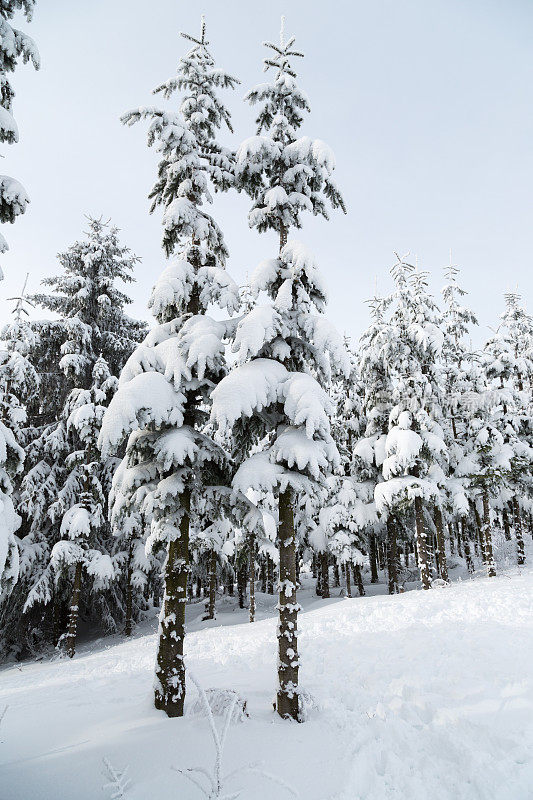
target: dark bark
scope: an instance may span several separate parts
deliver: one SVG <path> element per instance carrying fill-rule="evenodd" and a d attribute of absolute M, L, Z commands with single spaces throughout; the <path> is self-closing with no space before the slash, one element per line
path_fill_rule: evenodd
<path fill-rule="evenodd" d="M 397 534 L 396 521 L 390 513 L 387 519 L 387 551 L 388 561 L 387 565 L 388 573 L 388 593 L 393 594 L 398 593 L 398 573 Z"/>
<path fill-rule="evenodd" d="M 504 506 L 502 510 L 502 517 L 504 532 L 505 540 L 510 541 L 511 539 L 511 532 L 510 528 L 509 515 L 506 507 Z"/>
<path fill-rule="evenodd" d="M 179 528 L 179 538 L 168 543 L 165 571 L 165 592 L 160 622 L 160 631 L 156 670 L 155 707 L 160 710 L 164 710 L 168 717 L 183 717 L 185 694 L 185 667 L 183 658 L 185 629 L 185 614 L 189 551 L 190 491 L 185 488 L 179 499 L 183 514 Z"/>
<path fill-rule="evenodd" d="M 489 577 L 495 577 L 496 573 L 493 555 L 492 538 L 490 518 L 490 511 L 489 496 L 486 488 L 483 492 L 483 525 L 482 529 L 483 543 L 483 556 L 487 571 Z"/>
<path fill-rule="evenodd" d="M 249 571 L 249 590 L 250 594 L 249 613 L 249 621 L 254 623 L 255 619 L 256 606 L 255 597 L 255 537 L 250 536 L 248 545 L 249 555 L 248 559 Z"/>
<path fill-rule="evenodd" d="M 417 496 L 415 499 L 415 521 L 418 562 L 423 590 L 427 590 L 431 588 L 431 579 L 427 553 L 426 540 L 426 532 L 424 522 L 423 505 L 421 497 Z"/>
<path fill-rule="evenodd" d="M 213 548 L 210 552 L 209 563 L 209 594 L 206 612 L 204 619 L 215 619 L 216 589 L 216 579 L 217 561 L 216 552 Z"/>
<path fill-rule="evenodd" d="M 349 599 L 352 597 L 351 584 L 350 565 L 349 561 L 344 564 L 344 569 L 346 589 L 346 595 Z"/>
<path fill-rule="evenodd" d="M 245 605 L 246 594 L 247 578 L 247 574 L 246 565 L 239 565 L 237 572 L 237 580 L 238 596 L 239 608 L 244 609 Z"/>
<path fill-rule="evenodd" d="M 320 563 L 322 576 L 321 583 L 321 594 L 322 598 L 326 599 L 330 598 L 329 573 L 329 560 L 327 552 L 322 552 L 320 555 Z"/>
<path fill-rule="evenodd" d="M 299 668 L 297 638 L 298 607 L 296 593 L 296 579 L 295 558 L 296 550 L 294 522 L 291 491 L 288 489 L 279 495 L 279 525 L 278 532 L 280 559 L 278 647 L 278 673 L 277 712 L 283 718 L 299 719 L 298 700 L 298 672 Z"/>
<path fill-rule="evenodd" d="M 513 498 L 513 512 L 515 527 L 515 534 L 517 546 L 517 562 L 519 566 L 525 564 L 525 550 L 522 527 L 522 521 L 519 503 L 515 495 Z"/>
<path fill-rule="evenodd" d="M 359 564 L 354 564 L 353 568 L 354 572 L 354 578 L 356 583 L 357 583 L 359 594 L 361 597 L 365 595 L 365 590 L 362 577 L 362 573 L 361 568 Z"/>
<path fill-rule="evenodd" d="M 447 566 L 445 549 L 444 528 L 443 518 L 441 509 L 436 505 L 435 510 L 436 542 L 436 554 L 438 573 L 441 578 L 448 583 L 449 578 Z"/>
<path fill-rule="evenodd" d="M 336 588 L 340 586 L 340 575 L 339 566 L 336 560 L 333 566 L 333 570 L 334 586 Z"/>
<path fill-rule="evenodd" d="M 465 560 L 466 558 L 467 568 L 469 573 L 474 573 L 474 565 L 471 554 L 469 537 L 468 536 L 468 532 L 465 520 L 463 519 L 461 522 L 461 527 L 464 550 Z"/>
<path fill-rule="evenodd" d="M 371 572 L 371 583 L 374 584 L 378 583 L 379 580 L 377 564 L 377 554 L 376 537 L 371 534 L 370 539 L 369 556 Z"/>
<path fill-rule="evenodd" d="M 133 568 L 132 570 L 133 554 L 132 548 L 130 545 L 128 552 L 128 557 L 126 573 L 126 600 L 125 623 L 125 628 L 124 632 L 126 636 L 131 636 L 133 627 L 132 612 L 133 603 L 132 602 L 133 589 L 132 584 L 132 578 Z"/>
<path fill-rule="evenodd" d="M 71 599 L 69 609 L 68 626 L 65 641 L 65 652 L 70 658 L 74 657 L 76 644 L 77 628 L 79 613 L 79 603 L 81 590 L 82 574 L 82 562 L 76 563 Z"/>
<path fill-rule="evenodd" d="M 268 554 L 267 556 L 267 593 L 273 596 L 274 592 L 274 563 Z"/>

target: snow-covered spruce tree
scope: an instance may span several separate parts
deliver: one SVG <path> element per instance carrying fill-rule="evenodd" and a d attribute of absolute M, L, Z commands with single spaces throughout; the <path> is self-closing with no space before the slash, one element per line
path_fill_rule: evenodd
<path fill-rule="evenodd" d="M 3 0 L 0 4 L 0 142 L 10 144 L 18 141 L 18 128 L 11 111 L 15 93 L 7 76 L 16 69 L 19 59 L 26 63 L 31 60 L 37 70 L 40 65 L 39 54 L 34 41 L 20 30 L 13 28 L 10 23 L 17 11 L 21 10 L 30 22 L 36 0 Z M 0 450 L 0 502 L 3 506 L 0 525 L 0 598 L 11 591 L 18 577 L 19 558 L 15 540 L 15 533 L 20 524 L 20 519 L 14 510 L 11 496 L 13 475 L 22 469 L 23 453 L 9 424 L 7 411 L 11 401 L 0 394 L 0 402 L 2 406 L 2 427 L 0 431 L 2 443 Z M 24 213 L 29 202 L 29 198 L 23 186 L 15 179 L 6 175 L 0 175 L 0 223 L 13 223 L 18 216 Z M 8 354 L 2 353 L 0 359 L 3 375 L 3 382 L 13 383 L 4 373 L 11 369 L 6 362 L 10 360 Z M 8 249 L 7 239 L 0 232 L 0 253 L 5 253 Z M 4 276 L 0 268 L 0 281 Z"/>
<path fill-rule="evenodd" d="M 369 483 L 375 492 L 377 485 L 383 482 L 382 466 L 386 456 L 386 445 L 390 416 L 394 405 L 393 384 L 397 343 L 395 339 L 395 331 L 386 314 L 392 302 L 392 297 L 376 297 L 369 301 L 371 316 L 371 325 L 361 336 L 359 344 L 359 372 L 362 400 L 361 412 L 365 425 L 354 442 L 353 465 L 360 479 Z M 376 543 L 386 535 L 387 564 L 389 593 L 399 592 L 401 585 L 399 551 L 399 537 L 404 521 L 401 509 L 392 507 L 387 504 L 381 506 L 379 516 L 369 530 L 369 550 L 371 561 L 375 559 Z"/>
<path fill-rule="evenodd" d="M 185 609 L 189 556 L 189 532 L 203 524 L 207 487 L 226 481 L 227 456 L 224 451 L 204 430 L 212 389 L 225 372 L 224 341 L 229 327 L 207 315 L 208 307 L 213 304 L 233 314 L 239 303 L 238 289 L 225 270 L 227 250 L 220 228 L 204 207 L 210 200 L 209 183 L 225 189 L 232 181 L 232 154 L 217 143 L 216 134 L 222 125 L 229 127 L 229 113 L 218 97 L 218 88 L 233 88 L 237 80 L 216 67 L 208 48 L 203 19 L 200 38 L 182 34 L 193 46 L 179 62 L 177 76 L 155 90 L 169 97 L 178 89 L 182 95 L 178 111 L 165 111 L 151 107 L 129 112 L 122 119 L 127 125 L 149 118 L 148 145 L 156 144 L 161 155 L 156 182 L 151 192 L 152 210 L 163 209 L 163 246 L 167 255 L 176 254 L 153 288 L 149 305 L 158 323 L 133 354 L 121 376 L 119 389 L 105 418 L 100 440 L 104 454 L 116 448 L 128 436 L 120 493 L 134 493 L 143 511 L 151 515 L 151 531 L 146 547 L 166 549 L 164 573 L 165 592 L 160 621 L 155 687 L 155 705 L 171 716 L 183 716 L 185 693 L 185 671 L 183 659 Z M 213 523 L 220 512 L 220 501 L 213 495 L 210 511 Z"/>
<path fill-rule="evenodd" d="M 341 464 L 336 473 L 327 479 L 326 499 L 319 511 L 319 530 L 323 531 L 336 566 L 343 573 L 347 596 L 351 596 L 351 572 L 356 575 L 359 588 L 362 580 L 361 567 L 365 560 L 363 554 L 367 549 L 369 529 L 373 531 L 377 520 L 374 499 L 374 483 L 370 478 L 365 464 L 361 465 L 353 450 L 366 426 L 363 408 L 363 386 L 359 374 L 359 360 L 345 339 L 345 346 L 350 358 L 350 370 L 347 376 L 340 375 L 334 380 L 331 392 L 336 408 L 332 426 L 332 434 L 340 454 Z"/>
<path fill-rule="evenodd" d="M 393 298 L 394 305 L 391 320 L 394 350 L 390 355 L 390 363 L 394 365 L 392 407 L 389 419 L 389 428 L 385 444 L 385 458 L 382 464 L 383 481 L 375 487 L 376 506 L 379 513 L 402 510 L 413 505 L 415 513 L 415 536 L 422 587 L 428 590 L 431 586 L 427 510 L 428 504 L 440 501 L 441 488 L 444 484 L 445 446 L 444 440 L 440 357 L 442 342 L 439 311 L 427 290 L 426 274 L 416 270 L 397 255 L 397 261 L 392 270 L 396 288 Z"/>
<path fill-rule="evenodd" d="M 468 420 L 472 410 L 472 397 L 476 390 L 479 370 L 477 354 L 464 342 L 470 331 L 470 325 L 477 325 L 477 319 L 471 310 L 464 305 L 465 290 L 457 282 L 459 271 L 450 261 L 450 265 L 444 269 L 447 281 L 442 291 L 443 301 L 443 342 L 441 355 L 445 410 L 445 432 L 448 455 L 448 470 L 444 493 L 445 497 L 444 508 L 445 519 L 442 519 L 442 511 L 438 508 L 436 520 L 440 514 L 440 531 L 446 522 L 451 529 L 450 538 L 452 544 L 455 529 L 462 541 L 462 545 L 469 572 L 474 568 L 471 550 L 471 540 L 476 537 L 475 495 L 469 483 L 468 477 L 462 474 L 463 466 L 458 470 L 458 465 L 463 463 L 467 441 Z M 443 540 L 439 545 L 439 553 L 445 549 Z M 441 567 L 441 576 L 447 581 L 447 568 L 444 574 Z M 446 568 L 445 552 L 442 564 Z"/>
<path fill-rule="evenodd" d="M 507 479 L 509 491 L 503 493 L 502 514 L 508 509 L 513 520 L 516 540 L 518 565 L 525 564 L 525 551 L 522 520 L 525 512 L 530 511 L 532 502 L 532 483 L 531 466 L 533 459 L 533 440 L 531 386 L 533 375 L 533 363 L 529 358 L 528 347 L 533 331 L 533 322 L 520 305 L 520 298 L 514 291 L 505 295 L 506 308 L 501 317 L 501 323 L 496 334 L 486 344 L 483 356 L 484 368 L 492 389 L 500 392 L 497 425 L 504 440 L 513 450 L 510 473 Z"/>
<path fill-rule="evenodd" d="M 239 467 L 232 484 L 245 494 L 251 489 L 277 493 L 279 514 L 278 540 L 279 552 L 279 645 L 277 710 L 280 716 L 298 719 L 298 675 L 296 573 L 296 536 L 294 517 L 294 492 L 312 492 L 312 482 L 322 480 L 339 458 L 330 433 L 329 417 L 334 409 L 324 387 L 330 378 L 330 356 L 335 363 L 347 361 L 342 341 L 321 313 L 325 307 L 325 290 L 314 258 L 301 243 L 287 240 L 290 227 L 300 228 L 303 210 L 326 216 L 325 195 L 334 205 L 343 207 L 342 199 L 331 179 L 335 159 L 330 149 L 320 141 L 298 136 L 303 111 L 309 111 L 307 99 L 296 83 L 290 59 L 302 55 L 294 50 L 294 37 L 285 40 L 282 26 L 280 44 L 267 44 L 273 55 L 265 60 L 265 69 L 274 68 L 275 80 L 252 89 L 246 96 L 251 104 L 260 104 L 257 135 L 246 140 L 238 150 L 236 170 L 238 186 L 253 198 L 248 224 L 262 232 L 273 230 L 279 234 L 279 257 L 262 262 L 251 278 L 251 288 L 255 296 L 264 290 L 270 298 L 270 304 L 258 305 L 239 321 L 233 346 L 238 366 L 214 389 L 212 416 L 223 429 L 236 427 L 236 435 L 249 437 L 248 457 Z"/>
<path fill-rule="evenodd" d="M 0 428 L 3 456 L 0 475 L 1 496 L 0 501 L 3 505 L 0 527 L 0 600 L 11 592 L 19 574 L 19 552 L 14 534 L 20 523 L 20 518 L 14 513 L 13 502 L 16 498 L 18 486 L 14 486 L 15 481 L 19 485 L 24 457 L 24 428 L 27 419 L 26 406 L 29 398 L 38 390 L 38 376 L 28 357 L 31 349 L 35 343 L 35 337 L 27 321 L 26 299 L 24 295 L 26 281 L 21 296 L 16 299 L 13 321 L 4 327 L 1 335 L 7 349 L 0 351 Z M 15 498 L 10 497 L 15 489 Z"/>
<path fill-rule="evenodd" d="M 20 58 L 25 63 L 30 61 L 37 70 L 40 66 L 40 58 L 35 42 L 23 32 L 13 27 L 10 23 L 17 11 L 22 11 L 28 21 L 31 21 L 36 0 L 1 0 L 0 5 L 0 142 L 9 144 L 16 143 L 19 137 L 18 127 L 12 115 L 12 107 L 15 94 L 7 75 L 14 71 Z M 13 223 L 18 216 L 24 213 L 29 202 L 29 198 L 23 186 L 15 179 L 6 175 L 0 175 L 0 223 Z M 4 236 L 0 233 L 0 254 L 8 251 L 8 245 Z"/>
<path fill-rule="evenodd" d="M 25 613 L 36 604 L 48 604 L 52 599 L 61 606 L 68 605 L 68 635 L 65 642 L 68 655 L 73 655 L 84 573 L 94 579 L 86 593 L 92 595 L 91 609 L 96 616 L 109 618 L 114 613 L 103 594 L 114 574 L 109 555 L 113 545 L 106 517 L 108 495 L 115 463 L 100 459 L 96 444 L 103 412 L 116 386 L 116 375 L 144 332 L 146 325 L 126 317 L 123 308 L 132 301 L 114 285 L 117 280 L 128 283 L 133 280 L 131 272 L 138 259 L 118 241 L 118 231 L 99 220 L 90 219 L 86 237 L 58 256 L 64 274 L 43 281 L 54 293 L 33 295 L 32 301 L 60 316 L 58 320 L 35 323 L 35 327 L 50 349 L 40 369 L 55 361 L 64 376 L 49 397 L 42 395 L 40 411 L 61 399 L 56 416 L 37 429 L 37 436 L 29 445 L 30 466 L 22 482 L 21 507 L 26 517 L 32 519 L 31 530 L 22 545 L 35 569 L 28 564 L 28 592 L 24 608 Z M 65 618 L 60 609 L 54 607 L 54 615 Z"/>

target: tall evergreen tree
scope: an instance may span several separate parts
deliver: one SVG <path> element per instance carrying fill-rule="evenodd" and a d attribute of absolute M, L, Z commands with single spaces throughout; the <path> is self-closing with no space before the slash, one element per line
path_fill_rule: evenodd
<path fill-rule="evenodd" d="M 396 288 L 393 298 L 394 305 L 391 320 L 393 349 L 389 355 L 393 376 L 392 406 L 389 418 L 389 427 L 385 444 L 385 458 L 382 464 L 383 481 L 376 486 L 375 495 L 378 512 L 400 512 L 414 505 L 415 519 L 415 537 L 422 587 L 428 590 L 431 586 L 430 539 L 428 528 L 428 505 L 440 501 L 441 489 L 445 482 L 445 448 L 443 422 L 444 417 L 440 359 L 442 340 L 439 311 L 427 289 L 427 274 L 418 271 L 403 258 L 398 258 L 392 270 Z"/>
<path fill-rule="evenodd" d="M 233 346 L 239 366 L 213 392 L 213 417 L 223 429 L 236 427 L 236 435 L 248 440 L 247 459 L 239 466 L 232 485 L 245 495 L 251 488 L 261 492 L 275 492 L 278 498 L 279 598 L 277 713 L 298 720 L 298 679 L 296 565 L 295 493 L 313 491 L 312 481 L 319 481 L 339 459 L 330 431 L 329 417 L 334 409 L 324 387 L 330 379 L 330 357 L 335 363 L 347 359 L 341 340 L 322 314 L 326 301 L 325 290 L 314 257 L 298 242 L 287 240 L 290 227 L 301 228 L 301 214 L 306 211 L 327 216 L 324 197 L 336 207 L 345 207 L 331 177 L 335 164 L 331 150 L 321 141 L 297 136 L 305 112 L 310 110 L 306 97 L 297 86 L 291 60 L 303 55 L 294 49 L 294 36 L 285 41 L 283 24 L 279 44 L 267 43 L 272 55 L 265 59 L 265 69 L 274 68 L 274 80 L 251 90 L 246 97 L 252 105 L 259 104 L 257 135 L 244 141 L 237 152 L 236 184 L 254 200 L 248 222 L 260 232 L 273 230 L 279 234 L 279 256 L 261 263 L 251 278 L 251 290 L 256 297 L 263 291 L 271 298 L 267 305 L 254 307 L 238 324 Z"/>
<path fill-rule="evenodd" d="M 163 246 L 167 256 L 176 254 L 153 288 L 149 305 L 158 323 L 131 357 L 121 376 L 120 387 L 105 418 L 101 441 L 104 453 L 116 447 L 128 436 L 120 494 L 135 494 L 152 520 L 147 547 L 166 549 L 164 573 L 165 593 L 160 619 L 155 688 L 155 705 L 171 716 L 182 716 L 185 696 L 185 669 L 183 659 L 186 591 L 189 571 L 189 542 L 191 529 L 205 528 L 207 487 L 227 483 L 228 458 L 223 449 L 206 430 L 206 414 L 213 388 L 225 373 L 224 341 L 229 329 L 226 323 L 217 321 L 206 313 L 212 304 L 233 313 L 239 306 L 238 289 L 224 268 L 228 253 L 221 229 L 204 208 L 211 199 L 210 185 L 223 190 L 232 182 L 233 155 L 216 140 L 220 126 L 230 127 L 229 113 L 218 97 L 219 88 L 233 88 L 238 81 L 215 66 L 202 20 L 200 38 L 181 34 L 192 46 L 179 63 L 177 75 L 155 90 L 170 98 L 177 89 L 182 93 L 178 111 L 164 111 L 153 108 L 131 111 L 122 118 L 126 125 L 149 118 L 148 144 L 156 144 L 161 155 L 157 180 L 151 192 L 152 209 L 163 209 Z M 220 511 L 220 502 L 214 498 L 207 513 L 215 523 Z"/>
<path fill-rule="evenodd" d="M 57 314 L 59 319 L 32 322 L 31 327 L 38 337 L 31 357 L 40 374 L 47 375 L 40 383 L 40 392 L 31 405 L 34 427 L 27 449 L 28 467 L 21 485 L 21 511 L 28 522 L 29 532 L 21 541 L 24 570 L 24 615 L 29 614 L 34 606 L 52 605 L 56 640 L 67 621 L 65 615 L 70 606 L 70 633 L 66 642 L 69 655 L 73 655 L 80 594 L 86 607 L 88 594 L 92 596 L 92 613 L 109 621 L 120 611 L 117 603 L 108 603 L 103 592 L 113 574 L 109 561 L 112 541 L 107 520 L 107 501 L 115 463 L 102 461 L 95 447 L 102 415 L 116 384 L 116 375 L 144 332 L 145 325 L 126 316 L 124 310 L 130 299 L 115 285 L 116 281 L 131 282 L 133 268 L 138 260 L 118 239 L 118 231 L 99 220 L 90 219 L 87 236 L 58 257 L 64 273 L 42 282 L 54 292 L 34 295 L 31 301 Z M 84 592 L 82 582 L 84 575 L 92 579 Z M 41 617 L 37 625 L 46 624 Z M 21 615 L 21 608 L 12 611 Z"/>

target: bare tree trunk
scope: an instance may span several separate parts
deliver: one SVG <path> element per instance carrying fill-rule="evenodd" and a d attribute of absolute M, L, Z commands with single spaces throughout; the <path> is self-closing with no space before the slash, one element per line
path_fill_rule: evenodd
<path fill-rule="evenodd" d="M 186 488 L 179 498 L 183 514 L 179 528 L 179 538 L 169 543 L 165 568 L 165 592 L 162 611 L 160 617 L 159 640 L 156 669 L 155 707 L 160 710 L 164 710 L 168 717 L 178 717 L 183 716 L 185 696 L 185 667 L 183 657 L 185 630 L 185 613 L 189 550 L 190 491 Z"/>
<path fill-rule="evenodd" d="M 333 567 L 334 587 L 339 587 L 340 585 L 340 575 L 339 566 L 337 561 L 335 561 Z"/>
<path fill-rule="evenodd" d="M 234 596 L 234 572 L 232 567 L 229 563 L 227 565 L 226 580 L 225 582 L 227 594 L 230 596 Z"/>
<path fill-rule="evenodd" d="M 131 636 L 133 627 L 132 614 L 132 574 L 133 570 L 132 567 L 133 555 L 131 543 L 128 552 L 128 558 L 126 574 L 126 603 L 125 626 L 124 632 L 126 636 Z"/>
<path fill-rule="evenodd" d="M 388 593 L 393 594 L 398 593 L 397 557 L 397 541 L 396 524 L 394 518 L 389 514 L 387 521 L 387 530 L 388 580 Z"/>
<path fill-rule="evenodd" d="M 502 518 L 504 530 L 504 535 L 506 540 L 509 541 L 512 539 L 511 535 L 509 517 L 508 512 L 506 507 L 504 506 L 502 510 Z"/>
<path fill-rule="evenodd" d="M 456 532 L 457 548 L 457 553 L 460 558 L 464 557 L 463 556 L 462 542 L 462 538 L 460 529 L 458 525 L 455 525 Z"/>
<path fill-rule="evenodd" d="M 215 619 L 216 589 L 216 579 L 217 561 L 216 552 L 213 548 L 210 552 L 209 565 L 209 594 L 207 606 L 207 612 L 204 619 Z"/>
<path fill-rule="evenodd" d="M 237 580 L 238 596 L 239 608 L 244 609 L 245 605 L 246 593 L 247 578 L 246 571 L 246 566 L 241 564 L 238 568 L 237 573 Z"/>
<path fill-rule="evenodd" d="M 436 555 L 439 575 L 444 581 L 448 582 L 449 579 L 447 566 L 445 549 L 444 528 L 442 513 L 440 507 L 436 506 L 435 509 L 435 524 L 437 533 L 436 540 Z"/>
<path fill-rule="evenodd" d="M 267 593 L 273 596 L 274 592 L 274 563 L 270 556 L 267 553 Z"/>
<path fill-rule="evenodd" d="M 451 555 L 455 555 L 455 539 L 452 524 L 450 524 L 452 523 L 448 524 L 448 532 L 450 547 L 450 551 Z"/>
<path fill-rule="evenodd" d="M 267 581 L 266 559 L 264 557 L 261 562 L 260 572 L 261 588 L 261 593 L 266 593 Z"/>
<path fill-rule="evenodd" d="M 462 518 L 461 523 L 462 537 L 463 541 L 464 551 L 467 567 L 469 573 L 474 573 L 474 565 L 471 554 L 470 545 L 467 528 L 465 521 Z"/>
<path fill-rule="evenodd" d="M 329 561 L 327 552 L 323 551 L 320 555 L 322 578 L 321 584 L 322 598 L 326 599 L 330 598 L 329 575 Z"/>
<path fill-rule="evenodd" d="M 404 558 L 405 568 L 409 568 L 410 547 L 409 543 L 407 541 L 404 548 Z"/>
<path fill-rule="evenodd" d="M 370 538 L 369 556 L 371 572 L 371 583 L 375 584 L 379 582 L 378 570 L 377 565 L 377 552 L 376 539 L 375 535 L 371 535 Z"/>
<path fill-rule="evenodd" d="M 249 588 L 250 593 L 249 614 L 249 621 L 254 623 L 255 619 L 256 606 L 255 597 L 255 538 L 252 536 L 249 537 Z"/>
<path fill-rule="evenodd" d="M 353 568 L 354 570 L 354 574 L 355 580 L 357 584 L 360 597 L 365 596 L 365 590 L 363 582 L 361 568 L 359 564 L 354 564 Z"/>
<path fill-rule="evenodd" d="M 495 577 L 496 573 L 493 554 L 490 514 L 489 496 L 486 488 L 483 492 L 483 525 L 482 529 L 483 539 L 483 555 L 489 577 Z"/>
<path fill-rule="evenodd" d="M 349 562 L 345 562 L 344 567 L 345 578 L 346 588 L 346 596 L 351 599 L 352 596 L 351 585 L 350 566 Z"/>
<path fill-rule="evenodd" d="M 515 495 L 513 498 L 513 507 L 515 527 L 515 533 L 517 545 L 517 562 L 519 566 L 525 564 L 525 549 L 522 528 L 522 522 L 519 503 Z"/>
<path fill-rule="evenodd" d="M 75 570 L 71 599 L 69 610 L 68 625 L 67 634 L 65 640 L 65 652 L 71 658 L 74 656 L 76 643 L 78 616 L 79 618 L 79 604 L 81 588 L 82 574 L 82 562 L 77 562 Z"/>
<path fill-rule="evenodd" d="M 297 603 L 296 590 L 295 554 L 296 550 L 294 521 L 291 490 L 287 489 L 279 495 L 279 525 L 278 532 L 280 559 L 278 644 L 278 673 L 277 712 L 283 718 L 299 719 L 298 690 L 298 674 L 299 666 L 297 642 L 297 627 L 299 607 Z"/>
<path fill-rule="evenodd" d="M 423 515 L 423 506 L 421 497 L 415 496 L 415 513 L 416 535 L 418 558 L 418 562 L 423 590 L 429 590 L 431 587 L 431 579 L 427 555 L 426 540 L 426 534 Z"/>

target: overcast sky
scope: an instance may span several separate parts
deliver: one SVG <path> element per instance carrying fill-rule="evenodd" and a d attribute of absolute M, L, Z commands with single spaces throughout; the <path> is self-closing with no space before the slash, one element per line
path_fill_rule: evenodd
<path fill-rule="evenodd" d="M 337 154 L 337 179 L 347 202 L 348 216 L 334 211 L 329 222 L 310 218 L 296 235 L 316 252 L 330 290 L 329 314 L 340 329 L 357 338 L 369 321 L 363 300 L 390 287 L 388 271 L 394 261 L 393 250 L 417 254 L 420 266 L 431 271 L 433 291 L 440 292 L 450 247 L 482 326 L 480 341 L 502 310 L 504 290 L 518 287 L 531 309 L 533 241 L 532 212 L 533 144 L 533 3 L 529 0 L 332 0 L 326 3 L 303 0 L 256 2 L 206 0 L 201 4 L 179 0 L 38 0 L 33 23 L 15 22 L 37 40 L 43 62 L 40 73 L 25 65 L 15 71 L 15 115 L 20 131 L 20 143 L 4 147 L 3 171 L 23 181 L 32 201 L 27 213 L 12 226 L 3 226 L 11 248 L 2 261 L 6 279 L 0 286 L 0 311 L 4 320 L 8 309 L 4 299 L 19 291 L 26 270 L 30 272 L 30 290 L 36 290 L 41 277 L 57 272 L 56 256 L 84 231 L 84 214 L 109 217 L 122 230 L 122 239 L 143 259 L 137 270 L 132 313 L 147 318 L 146 304 L 151 285 L 164 266 L 158 215 L 149 216 L 147 195 L 155 176 L 156 154 L 146 147 L 143 124 L 130 129 L 120 125 L 119 115 L 132 107 L 155 103 L 150 91 L 174 73 L 185 44 L 178 31 L 198 32 L 201 12 L 205 12 L 211 49 L 219 65 L 239 77 L 243 85 L 225 95 L 234 119 L 234 144 L 254 133 L 253 112 L 241 101 L 246 90 L 262 79 L 263 40 L 277 40 L 282 12 L 286 15 L 286 32 L 294 35 L 306 58 L 298 62 L 300 85 L 309 95 L 312 111 L 302 133 L 325 140 Z M 248 198 L 232 193 L 218 199 L 214 210 L 230 249 L 229 271 L 239 281 L 262 260 L 276 254 L 275 237 L 247 229 Z"/>

